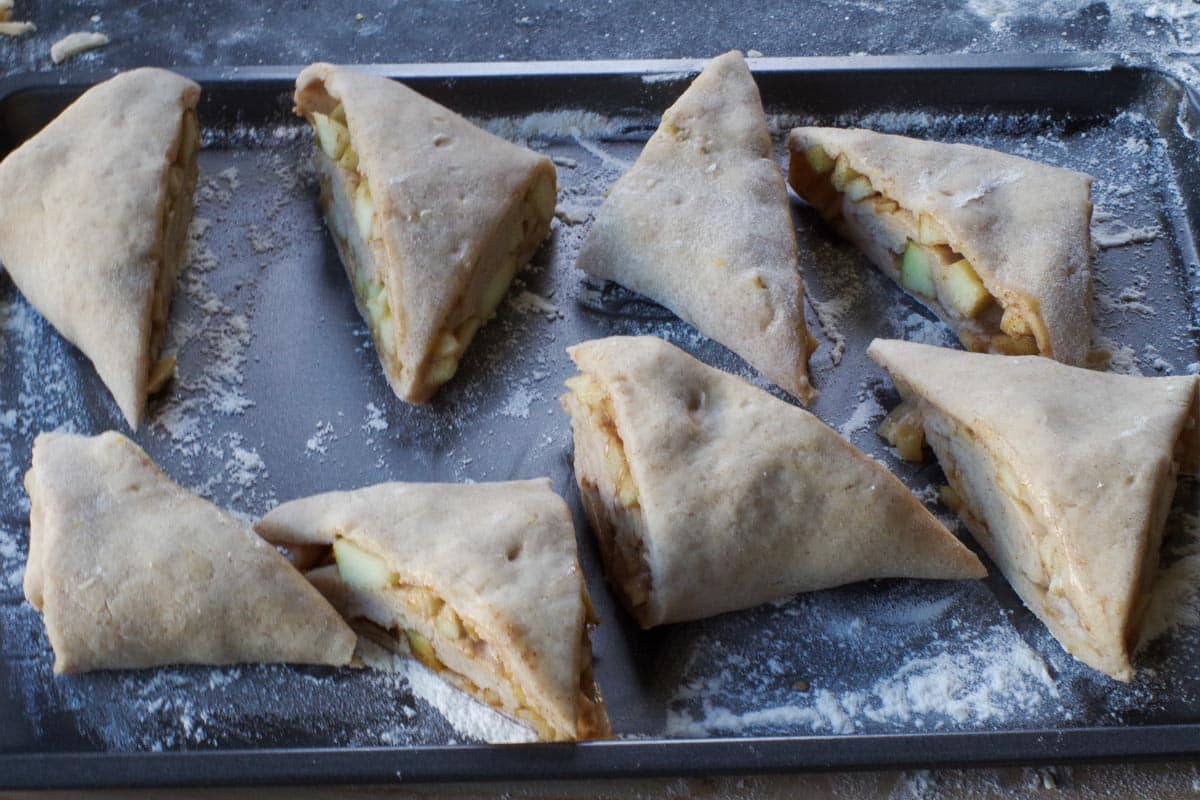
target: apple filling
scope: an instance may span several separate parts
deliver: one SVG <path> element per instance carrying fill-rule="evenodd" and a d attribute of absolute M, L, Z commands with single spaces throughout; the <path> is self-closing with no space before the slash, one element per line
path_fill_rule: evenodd
<path fill-rule="evenodd" d="M 339 576 L 354 598 L 358 612 L 375 625 L 392 633 L 389 643 L 403 639 L 414 658 L 448 682 L 503 713 L 531 727 L 543 741 L 576 738 L 547 720 L 550 716 L 521 687 L 499 649 L 488 642 L 472 622 L 465 619 L 431 589 L 403 581 L 381 557 L 341 537 L 331 548 Z M 587 630 L 596 622 L 585 593 L 588 618 L 583 632 L 579 687 L 576 707 L 577 739 L 608 735 L 608 723 L 593 676 L 591 645 Z"/>
<path fill-rule="evenodd" d="M 928 213 L 913 213 L 875 188 L 868 177 L 853 168 L 844 154 L 832 158 L 821 145 L 815 145 L 790 159 L 789 181 L 795 190 L 844 236 L 859 246 L 876 265 L 955 328 L 964 345 L 970 350 L 1018 355 L 1039 353 L 1034 323 L 1036 312 L 1018 307 L 1015 297 L 1010 303 L 991 294 L 969 260 L 953 246 L 949 235 L 940 222 Z"/>
<path fill-rule="evenodd" d="M 313 111 L 310 116 L 319 150 L 317 163 L 322 192 L 322 206 L 354 290 L 358 307 L 369 326 L 389 378 L 404 398 L 421 403 L 455 375 L 461 357 L 481 326 L 494 317 L 516 274 L 530 258 L 548 232 L 557 197 L 554 175 L 537 172 L 521 199 L 497 225 L 483 247 L 461 293 L 446 314 L 446 322 L 426 353 L 407 356 L 408 364 L 402 363 L 403 315 L 398 307 L 401 294 L 388 284 L 387 271 L 379 266 L 387 263 L 388 255 L 381 239 L 382 228 L 367 177 L 359 170 L 359 156 L 352 143 L 343 104 L 337 103 L 328 115 Z M 406 368 L 412 373 L 400 378 Z"/>
<path fill-rule="evenodd" d="M 188 109 L 183 113 L 179 137 L 174 157 L 166 172 L 166 190 L 160 214 L 159 228 L 162 245 L 159 270 L 156 275 L 150 310 L 151 319 L 149 353 L 157 360 L 150 364 L 147 383 L 147 394 L 152 395 L 161 390 L 174 374 L 176 360 L 174 356 L 157 358 L 165 338 L 170 306 L 175 286 L 185 258 L 188 229 L 192 217 L 195 187 L 198 177 L 198 166 L 196 156 L 200 143 L 200 133 L 195 109 Z"/>
<path fill-rule="evenodd" d="M 358 170 L 358 155 L 351 142 L 343 106 L 339 103 L 328 115 L 317 112 L 310 114 L 318 147 L 317 169 L 321 186 L 322 206 L 340 256 L 352 285 L 360 313 L 367 322 L 378 353 L 389 376 L 400 376 L 403 369 L 398 353 L 397 317 L 392 306 L 392 297 L 384 272 L 376 267 L 382 256 L 375 206 L 368 181 Z"/>
<path fill-rule="evenodd" d="M 609 575 L 624 603 L 634 617 L 640 619 L 652 592 L 652 577 L 646 556 L 643 519 L 638 491 L 630 470 L 622 439 L 617 428 L 611 398 L 595 378 L 585 373 L 569 379 L 566 383 L 570 393 L 563 398 L 573 421 L 576 456 L 576 467 L 583 503 Z"/>

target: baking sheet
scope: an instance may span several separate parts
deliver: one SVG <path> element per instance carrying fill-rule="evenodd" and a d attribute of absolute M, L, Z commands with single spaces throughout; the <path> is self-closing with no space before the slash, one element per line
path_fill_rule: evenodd
<path fill-rule="evenodd" d="M 179 376 L 136 439 L 172 477 L 249 519 L 292 497 L 386 480 L 500 480 L 548 475 L 575 511 L 582 561 L 602 624 L 594 638 L 598 673 L 620 741 L 573 747 L 482 747 L 477 742 L 520 740 L 524 733 L 403 661 L 369 672 L 283 666 L 167 669 L 54 678 L 41 620 L 20 598 L 29 506 L 20 483 L 35 433 L 60 427 L 90 433 L 123 426 L 118 412 L 85 360 L 41 321 L 0 272 L 0 737 L 0 784 L 201 783 L 219 781 L 445 779 L 959 763 L 1200 752 L 1195 588 L 1200 577 L 1196 483 L 1182 483 L 1168 531 L 1162 597 L 1136 681 L 1123 687 L 1075 663 L 1023 608 L 998 574 L 983 583 L 870 582 L 650 633 L 638 631 L 611 601 L 581 514 L 570 468 L 570 430 L 556 399 L 571 372 L 566 345 L 610 334 L 655 333 L 713 364 L 770 388 L 738 359 L 655 306 L 612 286 L 595 285 L 572 266 L 592 213 L 701 62 L 646 63 L 445 65 L 380 67 L 499 133 L 554 157 L 562 190 L 553 234 L 468 353 L 458 375 L 427 408 L 404 405 L 387 388 L 316 207 L 309 134 L 287 111 L 292 68 L 201 73 L 205 138 L 190 261 L 173 308 L 169 346 L 180 354 Z M 1195 111 L 1188 95 L 1168 75 L 1104 59 L 765 59 L 753 61 L 777 138 L 796 123 L 849 125 L 989 146 L 1095 174 L 1098 343 L 1115 354 L 1109 368 L 1153 374 L 1196 372 L 1195 145 L 1187 135 Z M 876 334 L 951 345 L 953 337 L 798 203 L 796 219 L 812 327 L 822 344 L 812 360 L 819 416 L 895 471 L 956 532 L 962 529 L 933 501 L 939 470 L 899 462 L 873 433 L 896 394 L 863 352 Z M 0 153 L 37 129 L 81 89 L 29 76 L 0 89 Z"/>

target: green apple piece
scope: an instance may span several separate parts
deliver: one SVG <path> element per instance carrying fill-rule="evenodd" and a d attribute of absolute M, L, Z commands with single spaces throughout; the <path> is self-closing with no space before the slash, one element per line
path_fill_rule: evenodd
<path fill-rule="evenodd" d="M 332 120 L 326 115 L 314 111 L 312 118 L 319 146 L 330 158 L 336 160 L 341 157 L 349 142 L 349 133 L 346 127 Z"/>
<path fill-rule="evenodd" d="M 937 295 L 940 303 L 964 318 L 974 318 L 991 302 L 992 298 L 968 260 L 962 259 L 946 266 L 937 283 Z"/>
<path fill-rule="evenodd" d="M 368 552 L 344 539 L 338 539 L 333 546 L 334 555 L 340 577 L 349 586 L 360 591 L 376 591 L 391 584 L 391 573 L 385 561 L 381 558 Z"/>
<path fill-rule="evenodd" d="M 948 238 L 944 229 L 932 216 L 923 213 L 919 215 L 918 236 L 918 240 L 921 244 L 930 245 L 935 245 L 948 244 Z"/>
<path fill-rule="evenodd" d="M 334 121 L 339 123 L 344 126 L 348 126 L 347 120 L 343 103 L 339 103 L 333 110 L 329 116 Z"/>
<path fill-rule="evenodd" d="M 835 161 L 831 158 L 823 147 L 818 144 L 806 149 L 804 155 L 809 165 L 816 174 L 821 175 L 831 172 L 835 166 Z"/>
<path fill-rule="evenodd" d="M 862 200 L 876 193 L 869 179 L 860 175 L 847 183 L 843 190 L 845 196 L 849 201 L 854 202 Z"/>
<path fill-rule="evenodd" d="M 423 665 L 432 670 L 438 671 L 443 667 L 440 661 L 436 656 L 429 640 L 419 632 L 412 629 L 405 629 L 405 634 L 413 654 Z"/>
<path fill-rule="evenodd" d="M 848 161 L 844 155 L 838 155 L 831 177 L 831 180 L 834 186 L 839 192 L 844 191 L 847 184 L 851 181 L 860 176 L 860 174 L 850 166 Z"/>
<path fill-rule="evenodd" d="M 901 284 L 905 289 L 928 298 L 933 298 L 937 296 L 934 276 L 941 267 L 939 256 L 934 250 L 909 240 L 903 254 L 901 270 Z"/>
<path fill-rule="evenodd" d="M 371 193 L 365 179 L 361 179 L 355 194 L 354 203 L 354 216 L 359 232 L 365 242 L 370 239 L 372 223 L 375 213 L 375 209 Z"/>

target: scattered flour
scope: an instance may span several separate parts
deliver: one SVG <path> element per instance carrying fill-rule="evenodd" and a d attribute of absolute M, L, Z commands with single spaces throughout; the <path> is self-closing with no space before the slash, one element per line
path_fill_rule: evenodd
<path fill-rule="evenodd" d="M 317 422 L 315 433 L 307 439 L 305 446 L 306 454 L 310 455 L 315 454 L 323 454 L 327 453 L 330 441 L 336 438 L 332 424 L 327 421 Z"/>
<path fill-rule="evenodd" d="M 468 695 L 450 686 L 415 660 L 395 654 L 367 640 L 360 638 L 358 654 L 368 668 L 395 673 L 407 681 L 415 696 L 426 702 L 445 718 L 458 734 L 470 740 L 499 744 L 529 742 L 537 740 L 534 732 L 473 699 Z"/>
<path fill-rule="evenodd" d="M 1132 244 L 1140 244 L 1154 241 L 1162 235 L 1162 228 L 1156 224 L 1138 227 L 1131 226 L 1105 209 L 1096 208 L 1093 215 L 1091 234 L 1093 243 L 1100 249 L 1116 248 Z"/>
<path fill-rule="evenodd" d="M 983 724 L 1025 719 L 1026 714 L 1058 703 L 1061 695 L 1042 658 L 1014 633 L 1010 626 L 1001 625 L 988 630 L 965 649 L 947 647 L 906 660 L 892 673 L 883 676 L 866 689 L 832 690 L 819 688 L 796 693 L 795 702 L 736 712 L 713 699 L 730 692 L 730 684 L 742 678 L 736 671 L 728 674 L 729 683 L 719 680 L 682 694 L 684 700 L 700 699 L 701 712 L 669 710 L 666 728 L 667 735 L 696 737 L 720 733 L 743 735 L 762 734 L 775 730 L 800 728 L 815 733 L 851 734 L 875 724 L 872 730 L 913 728 L 935 730 L 969 724 Z"/>
<path fill-rule="evenodd" d="M 362 427 L 364 432 L 373 433 L 379 433 L 387 430 L 389 426 L 383 411 L 372 402 L 369 402 L 366 406 L 367 417 L 365 422 Z"/>

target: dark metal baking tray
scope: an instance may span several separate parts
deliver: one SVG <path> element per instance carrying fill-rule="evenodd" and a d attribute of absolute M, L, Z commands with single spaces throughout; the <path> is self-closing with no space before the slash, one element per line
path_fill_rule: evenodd
<path fill-rule="evenodd" d="M 481 332 L 457 376 L 428 408 L 407 407 L 390 395 L 321 222 L 306 164 L 311 137 L 289 113 L 293 66 L 186 71 L 204 86 L 200 112 L 206 135 L 197 216 L 205 220 L 173 310 L 171 346 L 180 353 L 179 377 L 136 438 L 171 476 L 249 518 L 292 496 L 392 479 L 488 480 L 549 475 L 576 515 L 581 557 L 602 623 L 596 635 L 597 669 L 620 740 L 576 745 L 482 745 L 451 726 L 402 680 L 383 673 L 298 667 L 181 668 L 54 678 L 41 622 L 19 592 L 29 512 L 20 482 L 36 432 L 64 426 L 91 433 L 122 426 L 120 416 L 85 360 L 41 321 L 0 274 L 0 788 L 484 780 L 1185 758 L 1200 757 L 1200 674 L 1195 626 L 1175 626 L 1145 649 L 1131 687 L 1110 682 L 1069 659 L 995 573 L 983 583 L 871 582 L 647 634 L 636 629 L 611 600 L 581 515 L 570 469 L 570 439 L 555 397 L 570 368 L 563 347 L 609 333 L 651 332 L 668 337 L 708 362 L 758 381 L 744 363 L 654 306 L 610 287 L 590 285 L 572 265 L 592 210 L 702 63 L 698 61 L 395 65 L 370 67 L 557 159 L 562 195 L 559 222 L 495 321 Z M 1197 258 L 1192 235 L 1200 218 L 1195 96 L 1169 70 L 1130 57 L 1090 56 L 756 59 L 751 62 L 778 135 L 794 123 L 858 125 L 1021 152 L 1098 175 L 1097 206 L 1111 216 L 1096 262 L 1099 328 L 1124 368 L 1180 372 L 1197 365 Z M 872 431 L 896 395 L 862 352 L 875 334 L 950 342 L 948 335 L 798 204 L 796 220 L 813 326 L 823 344 L 813 358 L 818 414 L 924 494 L 941 479 L 936 467 L 899 463 Z M 35 132 L 87 86 L 42 74 L 0 81 L 0 156 Z M 882 702 L 898 672 L 949 658 L 947 697 L 965 697 L 965 716 L 913 696 Z M 1188 547 L 1198 487 L 1187 481 L 1180 486 L 1167 547 L 1168 565 Z M 1008 650 L 1021 651 L 1045 676 L 1008 685 L 993 669 Z M 710 713 L 715 706 L 741 722 L 726 730 Z M 786 711 L 755 722 L 759 708 Z M 836 703 L 822 713 L 813 697 Z"/>

